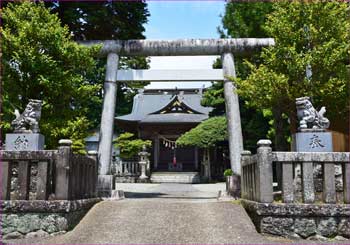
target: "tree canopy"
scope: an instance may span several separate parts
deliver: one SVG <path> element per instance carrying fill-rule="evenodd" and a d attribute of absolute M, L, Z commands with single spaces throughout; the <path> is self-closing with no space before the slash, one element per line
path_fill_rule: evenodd
<path fill-rule="evenodd" d="M 125 40 L 128 39 L 145 39 L 143 32 L 145 31 L 144 25 L 150 16 L 147 5 L 144 1 L 134 1 L 130 2 L 126 1 L 95 1 L 91 2 L 77 1 L 56 1 L 54 2 L 45 2 L 46 6 L 50 8 L 51 12 L 57 13 L 61 21 L 62 25 L 67 25 L 73 36 L 73 40 L 92 40 L 115 39 Z M 129 82 L 127 83 L 117 83 L 117 100 L 116 115 L 123 115 L 129 113 L 131 110 L 133 98 L 137 90 L 148 84 L 144 82 Z M 124 69 L 128 68 L 135 69 L 148 69 L 148 59 L 144 57 L 120 57 L 119 64 L 119 69 Z M 102 92 L 99 90 L 99 101 L 90 102 L 90 108 L 87 117 L 91 123 L 91 127 L 97 127 L 100 122 L 102 103 Z M 104 80 L 106 58 L 97 59 L 98 64 L 97 69 L 89 79 L 97 84 L 101 84 Z"/>
<path fill-rule="evenodd" d="M 225 117 L 221 116 L 222 117 L 213 117 L 206 120 L 202 122 L 197 126 L 184 134 L 177 139 L 176 144 L 182 146 L 196 146 L 200 148 L 209 148 L 215 146 L 218 142 L 222 141 L 227 140 L 228 136 L 227 129 L 227 122 Z"/>
<path fill-rule="evenodd" d="M 229 38 L 254 37 L 258 38 L 267 36 L 263 28 L 268 13 L 272 11 L 272 3 L 247 2 L 243 3 L 235 2 L 228 2 L 225 7 L 225 12 L 222 18 L 222 27 L 218 28 L 219 33 L 222 38 Z M 242 96 L 240 99 L 240 105 L 243 135 L 244 139 L 244 148 L 248 150 L 255 151 L 256 147 L 256 143 L 258 139 L 265 138 L 269 130 L 269 119 L 264 116 L 262 110 L 256 109 L 249 107 L 245 104 L 245 100 Z M 211 116 L 217 116 L 225 114 L 225 103 L 223 86 L 223 82 L 214 82 L 210 88 L 203 94 L 202 105 L 214 107 L 211 113 Z M 250 71 L 244 63 L 242 57 L 235 57 L 235 68 L 238 77 L 245 78 L 248 76 Z M 256 63 L 260 62 L 259 52 L 248 58 L 251 62 Z M 222 68 L 221 60 L 217 60 L 213 67 L 217 68 Z"/>
<path fill-rule="evenodd" d="M 3 113 L 1 125 L 5 132 L 9 130 L 11 122 L 14 118 L 13 110 L 17 108 L 23 111 L 29 99 L 38 99 L 43 100 L 42 117 L 40 124 L 41 131 L 46 137 L 46 145 L 51 148 L 56 146 L 60 138 L 73 138 L 73 148 L 80 149 L 83 144 L 82 140 L 86 136 L 89 123 L 86 117 L 89 103 L 100 100 L 95 93 L 101 88 L 99 84 L 93 83 L 86 78 L 95 72 L 96 64 L 94 58 L 100 47 L 89 48 L 79 45 L 73 41 L 70 33 L 67 27 L 62 27 L 60 21 L 57 16 L 50 13 L 43 3 L 35 3 L 27 1 L 22 3 L 9 3 L 2 11 L 3 25 L 1 29 L 2 38 L 1 43 L 3 54 L 2 60 L 3 76 Z"/>
<path fill-rule="evenodd" d="M 124 158 L 125 159 L 129 159 L 136 156 L 142 150 L 143 146 L 150 147 L 153 143 L 149 140 L 147 140 L 135 139 L 134 133 L 126 132 L 121 134 L 120 134 L 118 138 L 115 140 L 115 144 L 120 150 L 120 157 Z"/>
<path fill-rule="evenodd" d="M 71 2 L 61 1 L 38 3 L 7 3 L 2 6 L 3 14 L 2 42 L 3 50 L 2 65 L 4 81 L 2 99 L 3 105 L 1 129 L 6 133 L 10 130 L 10 122 L 14 117 L 13 112 L 14 108 L 23 109 L 29 98 L 43 99 L 44 103 L 41 124 L 42 133 L 46 136 L 46 144 L 48 148 L 56 147 L 59 138 L 71 138 L 74 142 L 73 148 L 78 151 L 84 149 L 84 140 L 90 129 L 97 127 L 100 122 L 102 102 L 102 95 L 106 58 L 95 58 L 97 53 L 98 47 L 90 49 L 78 45 L 74 40 L 102 39 L 143 39 L 144 24 L 149 16 L 146 3 L 142 1 L 132 3 L 107 1 L 91 2 Z M 124 114 L 130 111 L 132 104 L 132 99 L 136 89 L 145 85 L 138 83 L 118 83 L 116 114 Z M 121 57 L 119 68 L 148 68 L 148 60 L 144 57 Z"/>
<path fill-rule="evenodd" d="M 262 38 L 266 37 L 266 32 L 262 25 L 266 22 L 267 14 L 272 11 L 272 3 L 266 2 L 260 2 L 230 2 L 226 4 L 225 9 L 225 13 L 222 19 L 222 28 L 217 28 L 222 37 L 226 37 L 229 36 L 235 38 L 254 37 L 258 38 Z"/>
<path fill-rule="evenodd" d="M 91 40 L 95 39 L 99 40 L 110 39 L 143 39 L 146 37 L 142 34 L 145 30 L 144 25 L 147 21 L 147 19 L 150 15 L 147 9 L 147 4 L 143 1 L 122 2 L 118 1 L 90 1 L 86 2 L 82 1 L 57 1 L 46 3 L 53 13 L 57 13 L 63 25 L 67 25 L 71 31 L 75 40 Z"/>
<path fill-rule="evenodd" d="M 268 36 L 275 38 L 276 45 L 263 50 L 261 55 L 262 65 L 257 65 L 247 62 L 251 72 L 247 79 L 238 80 L 240 94 L 246 98 L 251 106 L 270 109 L 276 105 L 289 117 L 292 133 L 296 128 L 295 97 L 311 96 L 315 106 L 327 105 L 327 116 L 333 123 L 333 128 L 337 128 L 337 122 L 349 122 L 349 68 L 350 46 L 349 42 L 350 34 L 349 9 L 346 3 L 334 1 L 326 2 L 316 0 L 308 4 L 299 1 L 274 3 L 272 13 L 268 15 L 265 29 Z"/>

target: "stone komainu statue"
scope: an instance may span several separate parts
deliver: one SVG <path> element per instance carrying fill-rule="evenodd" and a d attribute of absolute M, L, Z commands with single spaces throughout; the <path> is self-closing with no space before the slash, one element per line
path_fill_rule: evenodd
<path fill-rule="evenodd" d="M 300 121 L 300 125 L 299 129 L 309 129 L 307 128 L 316 129 L 326 129 L 328 128 L 330 124 L 329 120 L 325 117 L 324 116 L 324 112 L 325 114 L 326 110 L 324 106 L 318 111 L 314 108 L 311 102 L 309 97 L 302 97 L 296 99 L 297 116 Z"/>
<path fill-rule="evenodd" d="M 15 111 L 16 119 L 13 120 L 11 124 L 14 129 L 14 133 L 38 133 L 40 132 L 39 125 L 39 121 L 41 117 L 42 101 L 40 100 L 36 100 L 30 99 L 29 102 L 26 107 L 22 114 L 21 115 L 17 109 Z"/>

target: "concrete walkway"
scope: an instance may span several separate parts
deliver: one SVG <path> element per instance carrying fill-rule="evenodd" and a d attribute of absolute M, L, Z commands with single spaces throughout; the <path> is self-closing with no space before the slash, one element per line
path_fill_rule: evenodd
<path fill-rule="evenodd" d="M 119 201 L 104 201 L 94 206 L 82 220 L 74 230 L 63 235 L 42 240 L 30 241 L 20 241 L 16 243 L 67 244 L 233 244 L 242 243 L 249 244 L 288 243 L 293 242 L 282 238 L 275 238 L 263 236 L 257 233 L 245 210 L 239 205 L 228 202 L 217 201 L 218 190 L 224 190 L 224 184 L 195 185 L 185 184 L 121 184 L 117 187 L 124 190 L 127 198 Z"/>
<path fill-rule="evenodd" d="M 118 189 L 123 190 L 127 199 L 147 201 L 151 200 L 148 198 L 157 198 L 157 202 L 161 200 L 162 201 L 168 200 L 172 202 L 177 201 L 175 202 L 185 201 L 187 200 L 191 202 L 217 202 L 218 192 L 225 190 L 225 183 L 209 184 L 173 184 L 169 183 L 159 184 L 134 184 L 120 183 L 115 187 Z"/>

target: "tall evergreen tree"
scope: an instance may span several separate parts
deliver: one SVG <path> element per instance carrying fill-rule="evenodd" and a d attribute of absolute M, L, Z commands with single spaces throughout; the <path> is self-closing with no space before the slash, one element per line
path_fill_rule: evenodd
<path fill-rule="evenodd" d="M 265 37 L 267 36 L 262 27 L 266 19 L 267 14 L 271 12 L 272 7 L 272 3 L 260 3 L 258 2 L 246 3 L 231 2 L 226 4 L 225 8 L 225 12 L 222 18 L 222 26 L 217 29 L 222 38 Z M 240 98 L 240 103 L 242 126 L 244 141 L 244 148 L 253 151 L 256 149 L 256 143 L 258 139 L 265 138 L 269 130 L 269 120 L 263 116 L 263 112 L 259 110 L 247 106 L 244 98 Z M 205 92 L 202 102 L 203 105 L 208 106 L 212 106 L 214 109 L 211 115 L 221 115 L 225 113 L 225 105 L 222 82 L 215 82 L 212 87 Z M 238 77 L 244 78 L 248 76 L 249 72 L 246 65 L 244 65 L 243 58 L 237 56 L 235 59 L 235 67 Z M 259 53 L 247 58 L 252 62 L 257 63 L 260 63 Z M 219 59 L 214 65 L 215 68 L 221 68 L 221 61 Z"/>
<path fill-rule="evenodd" d="M 70 1 L 57 1 L 53 3 L 45 3 L 50 7 L 52 12 L 57 13 L 59 18 L 61 19 L 62 24 L 67 25 L 73 34 L 75 40 L 91 40 L 96 39 L 100 40 L 107 39 L 141 39 L 145 38 L 143 34 L 145 30 L 143 25 L 147 22 L 149 15 L 147 8 L 147 4 L 143 1 L 122 2 L 118 1 Z"/>
<path fill-rule="evenodd" d="M 265 30 L 271 37 L 275 38 L 276 45 L 265 49 L 262 53 L 262 64 L 258 65 L 249 64 L 252 72 L 246 80 L 238 81 L 242 95 L 249 100 L 249 103 L 257 108 L 273 108 L 277 104 L 280 111 L 288 116 L 290 123 L 290 131 L 295 133 L 297 125 L 296 118 L 295 97 L 312 96 L 315 107 L 327 106 L 327 116 L 330 120 L 332 129 L 344 131 L 348 128 L 349 112 L 349 59 L 350 55 L 349 34 L 350 27 L 349 16 L 350 11 L 346 3 L 334 1 L 327 2 L 315 0 L 311 3 L 306 4 L 302 1 L 284 2 L 274 3 L 274 10 L 268 17 Z"/>
<path fill-rule="evenodd" d="M 46 136 L 46 144 L 48 148 L 56 147 L 59 139 L 64 138 L 72 138 L 74 149 L 78 151 L 83 149 L 84 140 L 89 123 L 87 116 L 90 101 L 98 101 L 96 94 L 100 85 L 92 83 L 87 79 L 94 73 L 97 64 L 93 58 L 100 48 L 95 47 L 91 48 L 83 47 L 72 40 L 67 27 L 62 27 L 57 16 L 50 13 L 48 9 L 41 3 L 37 4 L 27 1 L 22 3 L 11 3 L 2 9 L 3 26 L 1 28 L 1 46 L 3 50 L 2 64 L 3 74 L 3 87 L 2 96 L 3 100 L 1 128 L 6 132 L 10 127 L 10 123 L 14 118 L 13 112 L 15 108 L 23 110 L 30 99 L 39 99 L 43 101 L 42 116 L 40 123 L 41 132 Z"/>
<path fill-rule="evenodd" d="M 55 2 L 46 2 L 46 6 L 50 8 L 53 13 L 57 13 L 63 25 L 67 25 L 73 36 L 76 41 L 89 40 L 110 40 L 117 39 L 121 40 L 132 39 L 145 39 L 143 32 L 145 31 L 144 25 L 147 21 L 150 15 L 147 8 L 147 4 L 143 1 L 122 2 L 118 1 L 57 1 Z M 121 115 L 129 113 L 132 106 L 132 101 L 137 89 L 146 85 L 147 83 L 130 82 L 128 83 L 118 83 L 117 88 L 117 103 L 116 114 Z M 128 68 L 135 69 L 144 69 L 148 68 L 148 59 L 144 57 L 120 57 L 120 69 L 124 69 Z M 102 102 L 102 94 L 100 90 L 98 94 L 100 98 L 98 102 L 94 101 L 90 104 L 90 109 L 88 113 L 88 118 L 92 123 L 92 127 L 97 127 L 100 121 Z M 106 58 L 98 59 L 98 68 L 90 79 L 96 83 L 101 84 L 104 80 Z"/>

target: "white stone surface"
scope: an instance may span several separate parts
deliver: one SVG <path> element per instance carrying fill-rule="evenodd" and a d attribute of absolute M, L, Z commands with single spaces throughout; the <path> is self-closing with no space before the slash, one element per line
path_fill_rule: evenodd
<path fill-rule="evenodd" d="M 208 69 L 176 70 L 149 70 L 118 70 L 117 81 L 165 81 L 169 82 L 176 81 L 180 81 L 184 82 L 189 81 L 215 81 L 224 79 L 222 69 Z"/>
<path fill-rule="evenodd" d="M 185 172 L 179 173 L 173 172 L 175 173 L 169 172 L 160 173 L 154 172 L 151 176 L 151 182 L 156 183 L 198 183 L 200 182 L 200 178 L 198 173 L 196 172 Z"/>

